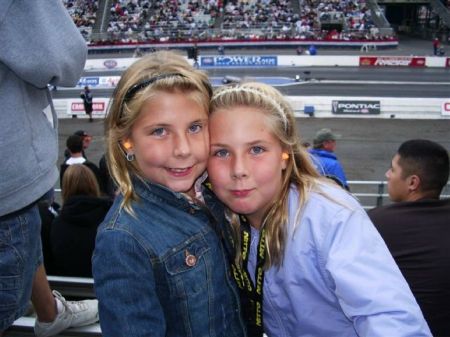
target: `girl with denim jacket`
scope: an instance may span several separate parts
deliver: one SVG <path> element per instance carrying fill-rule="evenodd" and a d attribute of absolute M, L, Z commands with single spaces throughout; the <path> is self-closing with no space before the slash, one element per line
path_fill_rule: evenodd
<path fill-rule="evenodd" d="M 206 209 L 200 184 L 209 153 L 208 106 L 212 91 L 206 74 L 191 67 L 183 57 L 170 52 L 158 52 L 144 57 L 133 64 L 123 75 L 115 91 L 106 123 L 107 161 L 119 193 L 98 232 L 93 259 L 93 274 L 103 336 L 190 336 L 194 337 L 221 336 L 245 337 L 245 328 L 240 316 L 238 292 L 230 275 L 227 258 L 217 228 L 216 218 Z"/>
<path fill-rule="evenodd" d="M 354 336 L 431 336 L 426 322 L 408 286 L 383 241 L 363 209 L 344 189 L 319 177 L 306 150 L 297 139 L 295 116 L 281 93 L 269 86 L 256 83 L 245 83 L 219 89 L 213 96 L 210 107 L 210 158 L 208 164 L 208 172 L 213 191 L 229 208 L 230 228 L 226 228 L 227 236 L 236 249 L 236 256 L 232 268 L 241 293 L 244 316 L 248 323 L 249 336 L 262 336 L 264 331 L 269 337 Z"/>

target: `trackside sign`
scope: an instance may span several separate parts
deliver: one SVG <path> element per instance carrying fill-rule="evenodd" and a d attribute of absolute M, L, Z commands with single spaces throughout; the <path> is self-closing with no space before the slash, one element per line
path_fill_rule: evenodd
<path fill-rule="evenodd" d="M 442 102 L 441 115 L 446 116 L 450 116 L 450 100 L 449 100 Z"/>
<path fill-rule="evenodd" d="M 332 100 L 332 114 L 361 114 L 365 115 L 370 114 L 380 114 L 381 110 L 380 105 L 380 101 L 364 101 Z"/>
<path fill-rule="evenodd" d="M 70 115 L 81 115 L 85 114 L 85 112 L 84 105 L 81 99 L 70 99 L 69 101 L 68 99 L 67 110 L 67 114 Z M 94 98 L 93 103 L 93 115 L 105 115 L 107 107 L 109 100 L 104 98 Z"/>
<path fill-rule="evenodd" d="M 256 67 L 272 67 L 277 66 L 278 62 L 276 61 L 278 60 L 276 56 L 219 56 L 215 57 L 200 57 L 200 65 L 203 67 L 245 67 L 249 66 Z"/>
<path fill-rule="evenodd" d="M 378 56 L 380 57 L 372 56 L 361 56 L 359 59 L 360 66 L 389 66 L 412 67 L 425 67 L 426 63 L 426 57 L 394 56 Z"/>

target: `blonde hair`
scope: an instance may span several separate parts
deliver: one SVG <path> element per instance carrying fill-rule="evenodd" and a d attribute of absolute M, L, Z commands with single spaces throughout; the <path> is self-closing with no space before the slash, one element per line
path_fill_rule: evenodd
<path fill-rule="evenodd" d="M 175 93 L 179 92 L 187 95 L 207 111 L 212 92 L 206 73 L 193 68 L 182 56 L 173 52 L 163 51 L 146 55 L 131 65 L 123 74 L 115 90 L 105 123 L 106 147 L 106 153 L 108 165 L 112 177 L 124 197 L 122 205 L 132 215 L 131 201 L 138 199 L 133 187 L 132 176 L 140 176 L 138 168 L 134 161 L 127 161 L 125 151 L 122 147 L 121 143 L 130 136 L 131 128 L 139 116 L 142 106 L 159 92 Z"/>
<path fill-rule="evenodd" d="M 93 171 L 88 167 L 82 164 L 74 164 L 68 166 L 64 173 L 62 181 L 62 200 L 64 204 L 69 197 L 76 195 L 84 195 L 89 196 L 100 197 L 100 190 L 98 182 L 96 177 Z"/>
<path fill-rule="evenodd" d="M 274 202 L 265 216 L 262 224 L 266 234 L 266 268 L 273 266 L 281 266 L 286 242 L 288 218 L 288 198 L 290 186 L 294 185 L 299 191 L 299 213 L 308 198 L 310 191 L 316 188 L 320 179 L 307 151 L 301 144 L 297 131 L 295 117 L 291 107 L 280 92 L 271 86 L 261 83 L 249 82 L 229 87 L 222 87 L 215 92 L 210 104 L 210 110 L 211 114 L 220 109 L 227 109 L 240 106 L 252 107 L 264 113 L 267 118 L 273 133 L 280 142 L 284 152 L 288 153 L 287 166 L 282 175 L 282 185 L 278 196 L 274 198 Z M 241 264 L 240 243 L 240 228 L 239 217 L 235 214 L 231 214 L 231 222 L 236 243 L 236 263 Z"/>

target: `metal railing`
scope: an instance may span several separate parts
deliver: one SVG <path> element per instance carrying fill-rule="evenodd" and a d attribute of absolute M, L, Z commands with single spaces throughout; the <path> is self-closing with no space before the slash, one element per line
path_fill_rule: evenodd
<path fill-rule="evenodd" d="M 363 207 L 363 208 L 367 210 L 372 208 L 377 207 L 391 203 L 387 189 L 387 181 L 348 181 L 348 182 L 352 195 L 357 198 Z M 446 198 L 450 198 L 450 181 L 444 188 L 441 194 L 442 199 Z"/>
<path fill-rule="evenodd" d="M 388 193 L 387 188 L 387 181 L 348 181 L 349 186 L 351 194 L 356 197 L 365 210 L 391 203 Z M 450 198 L 450 180 L 442 191 L 441 196 L 442 199 L 446 198 Z M 60 195 L 61 189 L 57 188 L 59 189 L 55 189 L 56 195 L 56 201 L 60 203 Z"/>

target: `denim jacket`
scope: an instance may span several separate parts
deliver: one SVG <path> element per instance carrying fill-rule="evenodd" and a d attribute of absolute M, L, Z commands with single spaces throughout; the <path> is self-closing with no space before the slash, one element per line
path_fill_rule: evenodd
<path fill-rule="evenodd" d="M 166 336 L 191 337 L 215 336 L 240 337 L 245 335 L 245 328 L 240 316 L 239 297 L 228 268 L 228 261 L 221 241 L 216 233 L 215 217 L 203 207 L 190 203 L 184 195 L 173 192 L 161 186 L 135 179 L 134 187 L 140 201 L 133 202 L 134 217 L 121 208 L 122 196 L 118 196 L 98 231 L 93 259 L 93 272 L 96 295 L 99 301 L 100 323 L 104 337 L 119 336 Z"/>

